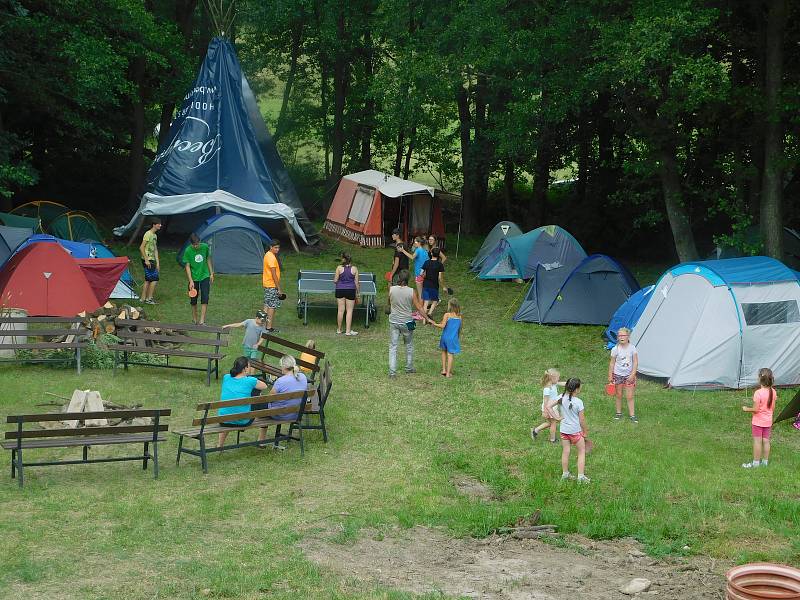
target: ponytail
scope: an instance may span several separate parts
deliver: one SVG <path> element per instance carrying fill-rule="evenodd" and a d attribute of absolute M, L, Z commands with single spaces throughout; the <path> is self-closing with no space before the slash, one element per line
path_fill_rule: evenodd
<path fill-rule="evenodd" d="M 249 358 L 242 356 L 236 358 L 233 365 L 230 370 L 230 374 L 232 377 L 236 377 L 246 370 L 249 366 Z"/>
<path fill-rule="evenodd" d="M 565 389 L 560 398 L 559 399 L 558 404 L 563 405 L 564 396 L 568 394 L 569 405 L 569 409 L 572 410 L 572 399 L 575 393 L 581 386 L 581 380 L 578 378 L 569 378 L 566 382 Z"/>
<path fill-rule="evenodd" d="M 283 370 L 291 370 L 293 375 L 297 381 L 299 380 L 300 370 L 296 363 L 295 357 L 288 355 L 284 355 L 280 361 L 280 365 Z"/>
<path fill-rule="evenodd" d="M 762 387 L 769 388 L 769 400 L 767 406 L 768 409 L 772 409 L 775 396 L 775 391 L 773 387 L 774 383 L 774 375 L 770 368 L 763 368 L 758 371 L 759 383 Z"/>

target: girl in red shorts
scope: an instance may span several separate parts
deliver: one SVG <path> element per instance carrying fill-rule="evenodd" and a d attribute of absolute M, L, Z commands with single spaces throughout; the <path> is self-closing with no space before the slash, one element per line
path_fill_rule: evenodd
<path fill-rule="evenodd" d="M 569 459 L 572 445 L 576 446 L 578 450 L 577 464 L 578 476 L 578 483 L 589 483 L 590 479 L 585 476 L 585 456 L 586 452 L 585 439 L 588 432 L 584 412 L 584 402 L 577 396 L 581 388 L 581 381 L 577 378 L 570 378 L 566 382 L 564 391 L 557 400 L 548 402 L 546 409 L 550 410 L 557 404 L 561 406 L 560 429 L 560 434 L 562 445 L 562 481 L 573 478 L 569 470 Z"/>
<path fill-rule="evenodd" d="M 774 387 L 774 377 L 772 371 L 767 368 L 762 368 L 758 372 L 760 388 L 754 393 L 752 406 L 742 406 L 743 411 L 753 413 L 751 424 L 753 443 L 753 462 L 743 463 L 742 468 L 755 468 L 761 466 L 767 466 L 770 452 L 770 438 L 774 409 L 777 397 Z"/>

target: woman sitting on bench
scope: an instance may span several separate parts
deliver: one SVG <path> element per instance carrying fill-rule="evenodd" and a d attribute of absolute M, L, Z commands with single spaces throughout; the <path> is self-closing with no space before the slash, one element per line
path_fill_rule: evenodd
<path fill-rule="evenodd" d="M 289 355 L 284 355 L 280 361 L 280 365 L 283 375 L 275 381 L 270 394 L 279 394 L 295 392 L 302 392 L 307 390 L 308 384 L 306 376 L 297 365 L 294 357 Z M 281 408 L 295 406 L 300 407 L 301 399 L 287 400 L 269 403 L 269 408 Z M 278 415 L 273 418 L 276 420 L 283 420 L 290 421 L 295 419 L 297 415 L 288 414 L 284 415 Z"/>
<path fill-rule="evenodd" d="M 247 357 L 241 356 L 236 359 L 230 373 L 223 376 L 221 389 L 220 400 L 229 400 L 248 397 L 252 395 L 253 390 L 263 390 L 267 388 L 267 384 L 253 375 L 254 371 L 250 365 Z M 219 409 L 219 415 L 224 415 L 250 412 L 252 409 L 250 405 L 241 405 Z M 252 423 L 253 419 L 241 419 L 222 423 L 221 426 L 236 427 L 245 426 Z M 224 431 L 219 434 L 218 448 L 223 446 L 229 432 Z M 266 429 L 260 429 L 259 440 L 264 440 L 266 436 Z"/>

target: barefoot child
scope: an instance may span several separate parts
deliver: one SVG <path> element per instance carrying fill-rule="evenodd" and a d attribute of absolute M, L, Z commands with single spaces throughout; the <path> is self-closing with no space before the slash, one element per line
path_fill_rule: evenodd
<path fill-rule="evenodd" d="M 630 421 L 638 424 L 638 419 L 635 413 L 635 407 L 634 396 L 638 366 L 638 352 L 636 348 L 629 340 L 630 332 L 629 328 L 621 327 L 617 334 L 618 342 L 611 351 L 611 355 L 608 370 L 608 384 L 615 384 L 615 411 L 614 420 L 620 420 L 622 416 L 622 394 L 625 390 Z"/>
<path fill-rule="evenodd" d="M 745 468 L 754 468 L 768 465 L 770 449 L 770 438 L 774 409 L 777 399 L 777 395 L 773 386 L 774 380 L 772 371 L 767 368 L 761 368 L 758 373 L 760 388 L 753 394 L 753 406 L 742 406 L 743 411 L 753 413 L 751 424 L 753 443 L 753 461 L 741 465 Z"/>
<path fill-rule="evenodd" d="M 564 387 L 565 383 L 559 381 L 560 375 L 559 371 L 553 368 L 546 370 L 542 378 L 541 383 L 543 387 L 543 398 L 541 406 L 541 413 L 545 421 L 536 427 L 531 429 L 531 436 L 535 441 L 539 432 L 549 427 L 550 431 L 550 443 L 556 443 L 556 436 L 557 424 L 560 419 L 559 408 L 557 404 L 551 409 L 547 410 L 547 403 L 551 401 L 557 402 L 559 396 L 557 386 L 560 385 Z"/>
<path fill-rule="evenodd" d="M 234 328 L 245 327 L 245 333 L 243 343 L 243 355 L 249 359 L 253 359 L 258 358 L 258 346 L 261 336 L 266 331 L 267 314 L 263 311 L 258 310 L 254 319 L 247 319 L 241 322 L 223 325 L 223 328 Z"/>
<path fill-rule="evenodd" d="M 454 355 L 460 353 L 460 338 L 462 327 L 462 321 L 461 308 L 459 303 L 454 297 L 448 300 L 447 312 L 443 316 L 441 323 L 434 323 L 435 326 L 443 329 L 439 346 L 442 352 L 442 368 L 441 375 L 448 378 L 452 377 L 452 371 Z"/>
<path fill-rule="evenodd" d="M 577 395 L 581 388 L 581 381 L 577 378 L 569 378 L 565 385 L 565 390 L 556 401 L 550 400 L 545 407 L 549 410 L 559 404 L 561 408 L 560 435 L 562 443 L 562 481 L 572 478 L 569 468 L 569 459 L 572 445 L 577 446 L 578 452 L 577 462 L 578 478 L 578 483 L 589 483 L 590 479 L 584 475 L 585 468 L 586 438 L 588 432 L 584 412 L 584 403 Z"/>

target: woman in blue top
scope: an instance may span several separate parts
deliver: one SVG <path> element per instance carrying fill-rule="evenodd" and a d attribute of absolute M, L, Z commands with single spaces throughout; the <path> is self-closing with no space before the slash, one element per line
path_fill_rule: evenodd
<path fill-rule="evenodd" d="M 220 400 L 230 400 L 252 396 L 253 390 L 264 390 L 268 386 L 265 382 L 252 376 L 254 370 L 250 367 L 248 358 L 243 356 L 236 359 L 230 373 L 223 376 L 220 396 Z M 238 405 L 240 406 L 224 407 L 218 410 L 218 415 L 232 415 L 240 413 L 246 413 L 251 411 L 251 405 Z M 252 419 L 241 419 L 222 423 L 222 426 L 236 427 L 252 423 Z M 224 431 L 219 434 L 218 446 L 222 448 L 229 432 Z M 258 439 L 265 438 L 266 430 L 262 429 Z"/>
<path fill-rule="evenodd" d="M 351 265 L 351 255 L 344 251 L 341 256 L 343 262 L 337 268 L 334 274 L 335 294 L 337 301 L 338 308 L 337 317 L 337 334 L 342 334 L 342 320 L 346 310 L 346 314 L 345 325 L 346 323 L 345 335 L 350 336 L 356 336 L 359 332 L 351 330 L 352 319 L 354 307 L 358 300 L 360 294 L 359 283 L 359 276 L 357 268 Z"/>
<path fill-rule="evenodd" d="M 427 240 L 423 237 L 416 237 L 414 243 L 414 251 L 413 255 L 415 280 L 418 296 L 422 298 L 422 284 L 423 282 L 422 271 L 424 263 L 429 259 L 429 254 L 427 246 Z"/>

